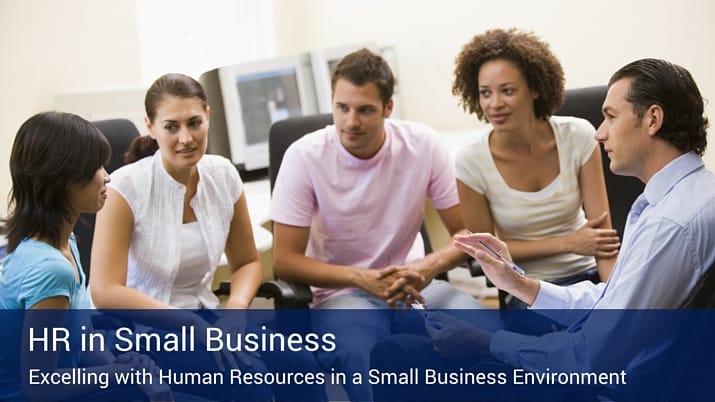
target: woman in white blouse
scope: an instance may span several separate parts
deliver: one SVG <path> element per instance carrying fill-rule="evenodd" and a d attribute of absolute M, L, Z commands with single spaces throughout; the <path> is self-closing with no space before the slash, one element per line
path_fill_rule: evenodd
<path fill-rule="evenodd" d="M 225 308 L 248 308 L 262 279 L 262 268 L 255 246 L 242 183 L 236 169 L 227 159 L 214 155 L 206 155 L 210 111 L 201 85 L 190 77 L 177 74 L 168 74 L 159 78 L 148 90 L 145 102 L 149 135 L 136 138 L 127 156 L 127 164 L 113 173 L 106 208 L 97 217 L 92 255 L 91 290 L 96 307 L 158 309 L 176 307 L 189 309 L 216 308 L 219 302 L 210 289 L 213 274 L 225 250 L 231 274 L 231 293 Z"/>
<path fill-rule="evenodd" d="M 231 289 L 225 309 L 248 309 L 262 279 L 262 268 L 255 245 L 242 182 L 235 168 L 228 159 L 214 155 L 206 155 L 210 110 L 204 90 L 195 79 L 181 74 L 166 74 L 155 81 L 147 92 L 145 100 L 146 122 L 150 134 L 136 139 L 125 158 L 128 164 L 113 172 L 105 208 L 97 215 L 92 255 L 90 286 L 93 302 L 97 308 L 126 309 L 161 309 L 178 308 L 191 310 L 216 309 L 218 302 L 211 289 L 212 278 L 224 251 L 230 271 Z M 271 397 L 264 392 L 266 387 L 252 386 L 241 390 L 231 389 L 230 394 L 204 395 L 216 399 L 264 400 Z M 239 315 L 223 315 L 216 326 L 242 331 L 246 328 Z M 206 314 L 186 313 L 186 324 L 197 326 L 198 334 L 205 333 Z M 236 355 L 237 360 L 251 364 L 253 370 L 259 370 L 262 363 L 252 356 Z M 316 388 L 304 392 L 315 392 L 314 400 L 321 400 L 323 391 Z M 304 356 L 306 366 L 313 368 L 312 355 Z M 269 366 L 271 356 L 266 354 L 263 358 Z M 218 366 L 222 367 L 221 356 L 215 358 Z M 233 363 L 233 356 L 227 356 L 228 362 Z"/>

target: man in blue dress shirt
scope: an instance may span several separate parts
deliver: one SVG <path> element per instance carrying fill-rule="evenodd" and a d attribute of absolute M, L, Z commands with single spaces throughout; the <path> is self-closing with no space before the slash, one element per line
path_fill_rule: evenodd
<path fill-rule="evenodd" d="M 373 367 L 395 370 L 409 365 L 418 355 L 423 362 L 429 353 L 445 358 L 471 358 L 472 362 L 489 359 L 510 368 L 538 373 L 553 372 L 618 372 L 631 366 L 643 356 L 645 340 L 633 335 L 642 334 L 648 323 L 616 310 L 633 309 L 673 309 L 681 307 L 699 280 L 715 261 L 715 175 L 705 168 L 701 158 L 707 143 L 707 119 L 704 115 L 704 101 L 690 73 L 684 68 L 664 60 L 642 59 L 624 66 L 611 77 L 607 95 L 602 108 L 604 119 L 596 134 L 596 139 L 602 143 L 610 159 L 610 168 L 614 173 L 637 177 L 646 184 L 644 191 L 634 204 L 629 215 L 620 252 L 611 275 L 605 283 L 584 282 L 564 287 L 518 275 L 506 264 L 488 253 L 477 241 L 482 240 L 510 261 L 507 245 L 488 234 L 461 235 L 455 238 L 457 247 L 475 257 L 492 283 L 565 326 L 566 330 L 537 336 L 520 334 L 504 330 L 488 332 L 438 312 L 429 314 L 427 327 L 431 340 L 403 337 L 382 342 L 373 349 Z M 391 387 L 377 387 L 376 400 L 400 399 L 390 396 Z M 663 333 L 665 327 L 648 327 L 650 333 Z M 563 310 L 580 310 L 566 315 Z M 390 361 L 381 357 L 388 354 Z"/>

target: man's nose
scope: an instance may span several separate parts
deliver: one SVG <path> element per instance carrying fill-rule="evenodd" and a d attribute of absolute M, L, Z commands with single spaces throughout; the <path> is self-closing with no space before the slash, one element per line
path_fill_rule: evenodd
<path fill-rule="evenodd" d="M 355 127 L 360 125 L 358 114 L 356 111 L 350 111 L 348 114 L 347 121 L 348 125 L 352 127 Z"/>
<path fill-rule="evenodd" d="M 606 122 L 604 119 L 603 121 L 599 126 L 596 131 L 594 135 L 595 140 L 599 142 L 603 142 L 607 140 L 608 137 L 607 132 Z"/>

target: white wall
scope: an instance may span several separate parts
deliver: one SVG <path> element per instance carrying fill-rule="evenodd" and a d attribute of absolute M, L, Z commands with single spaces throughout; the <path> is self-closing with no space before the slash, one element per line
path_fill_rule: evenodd
<path fill-rule="evenodd" d="M 461 48 L 473 35 L 495 27 L 531 30 L 548 42 L 563 64 L 567 79 L 567 88 L 606 84 L 610 75 L 623 65 L 638 58 L 651 57 L 667 59 L 682 65 L 692 72 L 705 98 L 715 99 L 715 51 L 711 42 L 715 35 L 715 2 L 708 0 L 694 0 L 678 3 L 667 0 L 610 0 L 588 1 L 552 0 L 504 0 L 497 2 L 470 0 L 274 0 L 277 47 L 278 53 L 296 53 L 310 48 L 373 40 L 383 45 L 394 45 L 397 53 L 401 86 L 402 115 L 408 119 L 419 119 L 443 131 L 467 129 L 475 125 L 476 119 L 463 113 L 451 91 L 453 61 Z M 712 128 L 709 132 L 710 147 L 705 159 L 709 168 L 715 169 L 715 139 Z M 707 106 L 706 113 L 715 123 L 715 101 Z"/>
<path fill-rule="evenodd" d="M 8 160 L 14 136 L 22 122 L 35 113 L 54 108 L 54 94 L 70 89 L 132 85 L 140 83 L 140 69 L 138 43 L 133 0 L 0 0 L 0 87 L 2 91 L 0 102 L 0 216 L 5 214 L 7 197 L 10 187 Z"/>

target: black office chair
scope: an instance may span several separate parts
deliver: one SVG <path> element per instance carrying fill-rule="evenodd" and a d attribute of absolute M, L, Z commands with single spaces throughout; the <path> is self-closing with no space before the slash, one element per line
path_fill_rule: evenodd
<path fill-rule="evenodd" d="M 609 165 L 611 161 L 601 145 L 601 154 L 612 224 L 617 231 L 619 236 L 623 236 L 627 216 L 631 206 L 635 200 L 643 191 L 645 185 L 635 177 L 617 175 L 611 172 Z M 565 90 L 565 102 L 557 115 L 572 116 L 583 118 L 589 121 L 594 127 L 598 128 L 603 120 L 601 109 L 607 93 L 607 86 L 589 87 Z"/>
<path fill-rule="evenodd" d="M 329 125 L 333 123 L 332 114 L 318 114 L 314 115 L 294 117 L 276 122 L 269 128 L 269 166 L 268 170 L 271 193 L 272 192 L 285 151 L 295 141 L 306 134 Z M 284 281 L 276 277 L 275 280 L 262 283 L 257 293 L 258 297 L 273 299 L 277 309 L 286 309 L 307 308 L 312 299 L 312 294 L 309 286 Z"/>
<path fill-rule="evenodd" d="M 124 164 L 124 155 L 128 150 L 131 143 L 139 134 L 137 128 L 130 120 L 124 119 L 111 119 L 93 122 L 106 137 L 111 147 L 111 154 L 109 162 L 104 166 L 109 174 Z M 93 238 L 95 222 L 95 214 L 91 214 L 83 213 L 73 229 L 77 239 L 77 243 L 80 254 L 80 261 L 87 278 L 89 280 L 90 266 L 90 260 Z"/>
<path fill-rule="evenodd" d="M 315 131 L 333 123 L 332 114 L 317 114 L 305 116 L 293 117 L 275 123 L 270 127 L 269 136 L 269 172 L 270 187 L 272 192 L 284 154 L 292 143 L 308 133 Z M 276 308 L 307 308 L 312 299 L 311 289 L 307 285 L 287 282 L 277 278 L 273 281 L 262 283 L 257 296 L 274 299 Z M 426 255 L 433 251 L 424 222 L 421 227 L 421 234 Z M 436 279 L 447 279 L 446 274 L 442 274 Z"/>

